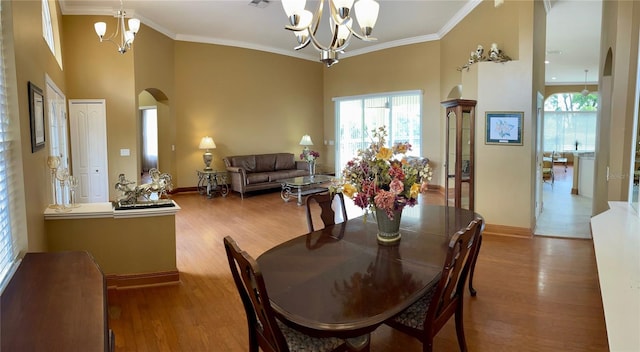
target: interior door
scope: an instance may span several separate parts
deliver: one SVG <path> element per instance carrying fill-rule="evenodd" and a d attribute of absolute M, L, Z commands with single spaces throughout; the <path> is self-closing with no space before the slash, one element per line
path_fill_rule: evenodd
<path fill-rule="evenodd" d="M 49 76 L 45 76 L 46 86 L 46 95 L 48 111 L 48 120 L 49 134 L 47 137 L 49 140 L 49 155 L 60 157 L 60 163 L 59 168 L 69 168 L 69 153 L 68 149 L 69 141 L 69 137 L 67 131 L 67 122 L 66 97 Z M 55 182 L 56 192 L 57 201 L 52 198 L 51 203 L 61 204 L 64 202 L 62 189 L 59 182 Z"/>
<path fill-rule="evenodd" d="M 76 195 L 78 203 L 108 202 L 107 140 L 106 129 L 106 109 L 104 100 L 69 100 L 72 160 L 73 164 L 73 174 L 79 178 L 79 185 Z"/>

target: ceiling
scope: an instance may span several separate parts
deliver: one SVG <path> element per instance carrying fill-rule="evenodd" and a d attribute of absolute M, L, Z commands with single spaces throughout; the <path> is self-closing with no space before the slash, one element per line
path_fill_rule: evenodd
<path fill-rule="evenodd" d="M 283 28 L 288 22 L 280 1 L 264 0 L 257 6 L 250 5 L 251 0 L 128 0 L 123 3 L 127 15 L 137 17 L 146 25 L 176 40 L 226 45 L 259 50 L 317 61 L 320 55 L 311 45 L 299 51 L 293 49 L 297 44 L 293 34 Z M 596 83 L 598 75 L 601 0 L 544 0 L 548 10 L 547 29 L 547 58 L 550 62 L 546 67 L 546 84 L 585 84 L 585 69 L 589 69 L 588 78 L 589 83 Z M 380 7 L 379 17 L 372 35 L 379 40 L 372 42 L 364 42 L 354 38 L 342 57 L 348 57 L 397 46 L 440 39 L 479 4 L 482 0 L 378 0 Z M 120 5 L 119 1 L 109 0 L 60 0 L 62 13 L 66 15 L 113 15 Z M 318 31 L 321 43 L 328 43 L 328 26 L 322 24 Z M 318 0 L 307 0 L 307 9 L 315 10 Z M 107 25 L 107 36 L 114 31 L 115 20 Z M 325 18 L 329 11 L 325 4 Z"/>

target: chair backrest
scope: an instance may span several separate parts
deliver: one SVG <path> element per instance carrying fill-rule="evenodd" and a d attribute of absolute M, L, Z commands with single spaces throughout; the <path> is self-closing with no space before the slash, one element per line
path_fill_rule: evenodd
<path fill-rule="evenodd" d="M 548 180 L 552 179 L 553 175 L 553 162 L 549 160 L 543 160 L 542 168 L 542 172 L 543 180 Z"/>
<path fill-rule="evenodd" d="M 247 318 L 250 340 L 250 344 L 253 344 L 251 340 L 257 341 L 262 350 L 267 351 L 289 351 L 285 338 L 277 324 L 275 318 L 270 302 L 262 274 L 256 261 L 247 253 L 241 250 L 233 239 L 229 236 L 224 238 L 224 243 L 230 268 L 237 288 L 242 300 Z"/>
<path fill-rule="evenodd" d="M 319 205 L 321 209 L 320 216 L 325 227 L 329 225 L 333 225 L 347 220 L 347 216 L 343 193 L 320 193 L 308 196 L 306 201 L 307 219 L 308 228 L 309 232 L 313 232 L 315 229 L 313 223 L 312 211 L 311 207 L 315 203 Z"/>
<path fill-rule="evenodd" d="M 435 335 L 455 312 L 458 304 L 462 304 L 462 301 L 466 280 L 469 270 L 471 254 L 474 253 L 479 242 L 479 238 L 482 228 L 483 219 L 477 218 L 471 222 L 467 228 L 458 232 L 452 236 L 444 264 L 442 273 L 427 311 L 424 326 L 425 330 L 430 329 L 429 333 Z"/>

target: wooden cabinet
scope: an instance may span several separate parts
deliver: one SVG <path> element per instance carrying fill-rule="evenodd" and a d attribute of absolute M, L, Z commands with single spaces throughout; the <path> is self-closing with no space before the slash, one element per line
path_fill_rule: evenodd
<path fill-rule="evenodd" d="M 476 100 L 454 99 L 441 102 L 441 104 L 446 110 L 445 115 L 446 123 L 445 150 L 446 148 L 445 163 L 446 176 L 445 179 L 445 198 L 448 204 L 460 208 L 474 210 L 474 157 L 475 135 L 475 112 Z"/>
<path fill-rule="evenodd" d="M 106 288 L 103 273 L 88 252 L 67 252 L 27 253 L 1 295 L 1 307 L 0 350 L 5 351 L 113 351 L 114 340 L 108 326 Z"/>

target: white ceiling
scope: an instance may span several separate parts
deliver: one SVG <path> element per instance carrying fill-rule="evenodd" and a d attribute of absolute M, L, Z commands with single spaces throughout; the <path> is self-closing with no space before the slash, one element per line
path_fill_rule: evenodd
<path fill-rule="evenodd" d="M 137 17 L 146 25 L 176 40 L 200 42 L 234 46 L 265 51 L 317 61 L 319 53 L 310 46 L 299 51 L 293 49 L 297 44 L 292 33 L 283 28 L 288 22 L 280 1 L 271 0 L 266 7 L 249 6 L 250 0 L 128 0 L 123 3 L 127 14 Z M 547 24 L 547 56 L 551 63 L 547 65 L 546 82 L 550 84 L 584 83 L 585 69 L 589 69 L 589 82 L 597 81 L 601 0 L 546 0 L 549 9 Z M 379 0 L 380 14 L 372 35 L 379 40 L 372 42 L 364 42 L 354 38 L 342 57 L 348 57 L 391 47 L 439 39 L 443 36 L 479 4 L 482 0 Z M 118 0 L 60 0 L 62 13 L 66 15 L 112 15 L 121 6 Z M 322 24 L 318 32 L 322 42 L 326 43 L 328 39 L 328 26 Z M 307 9 L 315 10 L 318 0 L 307 0 Z M 114 30 L 115 21 L 107 24 L 107 36 Z M 325 6 L 325 18 L 329 9 Z M 467 59 L 463 57 L 461 64 Z"/>

